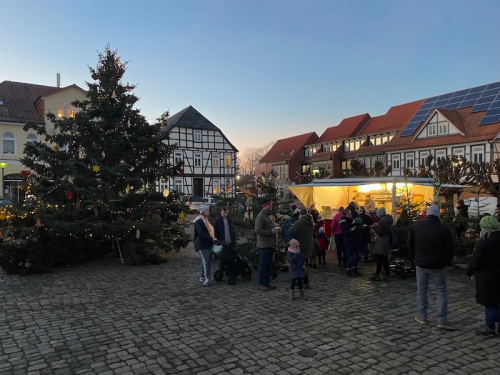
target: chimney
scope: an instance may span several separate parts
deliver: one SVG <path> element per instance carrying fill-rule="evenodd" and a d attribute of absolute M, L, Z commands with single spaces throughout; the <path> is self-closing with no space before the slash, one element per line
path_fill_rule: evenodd
<path fill-rule="evenodd" d="M 60 73 L 57 73 L 57 86 L 59 89 L 60 85 Z"/>

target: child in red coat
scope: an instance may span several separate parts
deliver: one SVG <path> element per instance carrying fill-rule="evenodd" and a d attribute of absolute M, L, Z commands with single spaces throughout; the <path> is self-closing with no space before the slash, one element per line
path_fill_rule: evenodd
<path fill-rule="evenodd" d="M 319 265 L 326 265 L 326 251 L 328 248 L 329 244 L 329 240 L 326 236 L 324 227 L 320 227 L 316 236 L 316 240 L 318 241 L 320 249 L 318 257 L 318 261 Z"/>

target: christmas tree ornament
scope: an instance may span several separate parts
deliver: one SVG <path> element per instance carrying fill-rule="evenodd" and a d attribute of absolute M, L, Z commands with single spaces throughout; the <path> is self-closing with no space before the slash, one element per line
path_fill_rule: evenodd
<path fill-rule="evenodd" d="M 130 119 L 128 119 L 127 123 L 127 127 L 130 127 L 131 125 Z"/>
<path fill-rule="evenodd" d="M 42 227 L 43 225 L 40 219 L 41 218 L 37 218 L 35 226 L 38 228 Z"/>
<path fill-rule="evenodd" d="M 53 146 L 52 149 L 53 151 L 58 152 L 59 151 L 59 147 L 57 146 Z"/>
<path fill-rule="evenodd" d="M 100 170 L 100 166 L 98 165 L 94 165 L 92 168 L 95 173 L 98 173 Z"/>
<path fill-rule="evenodd" d="M 81 201 L 79 200 L 78 199 L 75 205 L 76 208 L 79 209 L 80 209 Z"/>
<path fill-rule="evenodd" d="M 21 191 L 25 190 L 26 186 L 24 184 L 20 184 L 19 186 L 19 190 L 21 190 Z"/>
<path fill-rule="evenodd" d="M 66 193 L 66 198 L 70 200 L 73 198 L 73 192 L 69 191 L 67 192 Z"/>
<path fill-rule="evenodd" d="M 148 150 L 149 152 L 153 152 L 154 151 L 153 147 L 149 147 Z"/>
<path fill-rule="evenodd" d="M 138 228 L 136 231 L 136 239 L 139 239 L 140 237 L 140 231 Z"/>
<path fill-rule="evenodd" d="M 4 220 L 8 217 L 7 216 L 5 212 L 1 212 L 0 215 L 0 220 Z"/>
<path fill-rule="evenodd" d="M 111 95 L 111 97 L 112 99 L 116 99 L 117 97 L 116 92 L 114 89 Z"/>
<path fill-rule="evenodd" d="M 94 73 L 93 73 L 91 77 L 95 80 L 97 80 L 99 78 L 98 74 Z"/>
<path fill-rule="evenodd" d="M 165 188 L 163 191 L 163 195 L 164 197 L 168 197 L 169 194 L 169 190 Z"/>
<path fill-rule="evenodd" d="M 25 170 L 21 171 L 21 173 L 22 177 L 27 178 L 31 173 L 31 171 L 29 170 Z"/>

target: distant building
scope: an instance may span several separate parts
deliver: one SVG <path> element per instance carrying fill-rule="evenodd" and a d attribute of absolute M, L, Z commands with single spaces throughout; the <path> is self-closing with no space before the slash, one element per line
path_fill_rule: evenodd
<path fill-rule="evenodd" d="M 39 140 L 36 132 L 31 129 L 27 131 L 22 129 L 27 122 L 34 122 L 39 125 L 47 127 L 49 133 L 53 134 L 54 130 L 53 124 L 47 118 L 47 113 L 53 113 L 60 117 L 73 117 L 78 109 L 70 104 L 77 99 L 82 100 L 86 99 L 86 91 L 74 84 L 66 87 L 57 87 L 9 81 L 2 81 L 0 85 L 0 136 L 2 141 L 0 148 L 0 161 L 8 164 L 4 170 L 4 181 L 2 181 L 2 191 L 0 195 L 17 203 L 24 199 L 24 192 L 18 188 L 22 180 L 21 172 L 24 168 L 18 159 L 24 157 L 24 147 L 25 143 Z"/>
<path fill-rule="evenodd" d="M 207 119 L 193 107 L 190 106 L 168 118 L 164 131 L 168 133 L 170 138 L 169 143 L 179 145 L 171 157 L 171 162 L 176 163 L 183 160 L 184 166 L 181 174 L 176 176 L 171 180 L 160 180 L 160 189 L 168 188 L 192 196 L 203 196 L 226 194 L 233 196 L 236 191 L 236 157 L 238 150 L 234 147 L 221 130 Z"/>

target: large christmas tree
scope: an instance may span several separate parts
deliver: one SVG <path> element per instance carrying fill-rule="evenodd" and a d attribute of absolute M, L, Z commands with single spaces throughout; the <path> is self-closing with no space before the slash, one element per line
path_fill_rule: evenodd
<path fill-rule="evenodd" d="M 159 192 L 157 186 L 160 179 L 169 179 L 178 172 L 182 165 L 170 165 L 170 156 L 175 146 L 168 143 L 168 137 L 162 130 L 168 114 L 162 116 L 151 126 L 134 106 L 139 99 L 131 92 L 136 86 L 122 83 L 126 67 L 116 52 L 107 48 L 99 57 L 97 68 L 89 68 L 93 81 L 88 83 L 87 99 L 71 103 L 78 109 L 73 117 L 59 118 L 52 114 L 47 116 L 54 125 L 54 133 L 46 127 L 31 123 L 26 124 L 26 128 L 32 128 L 40 135 L 41 141 L 25 144 L 25 157 L 20 161 L 31 171 L 24 184 L 28 196 L 33 194 L 34 200 L 23 209 L 13 211 L 4 225 L 0 258 L 0 265 L 9 272 L 38 271 L 48 269 L 55 264 L 74 263 L 107 253 L 117 254 L 125 261 L 133 264 L 159 261 L 159 253 L 186 247 L 188 237 L 178 222 L 178 217 L 183 208 L 175 192 Z"/>

